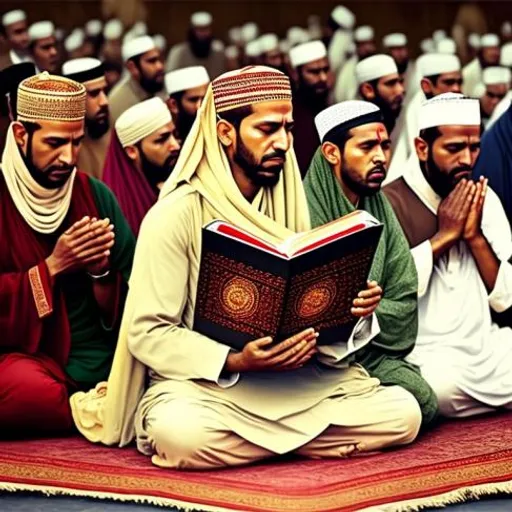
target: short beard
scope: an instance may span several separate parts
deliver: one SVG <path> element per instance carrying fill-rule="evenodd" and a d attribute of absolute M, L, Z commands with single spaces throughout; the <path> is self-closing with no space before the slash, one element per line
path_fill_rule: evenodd
<path fill-rule="evenodd" d="M 173 152 L 165 161 L 162 166 L 155 163 L 149 159 L 142 149 L 141 145 L 137 145 L 139 150 L 142 170 L 144 175 L 155 192 L 158 192 L 158 184 L 165 182 L 170 175 L 176 163 L 177 157 L 176 152 Z"/>
<path fill-rule="evenodd" d="M 319 112 L 325 109 L 327 105 L 330 90 L 326 89 L 326 91 L 321 93 L 317 93 L 316 90 L 307 84 L 305 82 L 301 76 L 299 78 L 298 93 L 305 103 L 311 106 L 314 111 Z"/>
<path fill-rule="evenodd" d="M 110 122 L 108 117 L 103 120 L 104 121 L 99 122 L 94 119 L 86 119 L 85 122 L 86 126 L 87 134 L 91 139 L 95 140 L 99 139 L 109 131 L 110 127 Z"/>
<path fill-rule="evenodd" d="M 262 164 L 267 160 L 278 157 L 284 159 L 286 154 L 283 150 L 275 150 L 272 154 L 266 155 L 262 158 L 261 162 L 257 162 L 252 154 L 244 144 L 238 132 L 238 142 L 234 157 L 235 162 L 244 172 L 246 176 L 255 186 L 262 187 L 273 187 L 279 182 L 280 176 L 283 169 L 283 165 L 278 165 L 266 168 L 262 168 Z M 273 173 L 271 177 L 263 176 L 258 172 L 262 171 L 271 172 Z"/>
<path fill-rule="evenodd" d="M 400 75 L 404 74 L 407 70 L 409 62 L 409 58 L 402 63 L 396 63 L 398 71 L 398 72 Z"/>
<path fill-rule="evenodd" d="M 394 128 L 401 111 L 401 108 L 395 111 L 389 105 L 386 101 L 382 99 L 382 98 L 377 91 L 373 100 L 373 103 L 379 107 L 382 113 L 384 124 L 389 134 L 391 134 Z"/>
<path fill-rule="evenodd" d="M 181 107 L 176 122 L 177 133 L 178 132 L 180 139 L 184 142 L 190 131 L 194 123 L 196 118 L 196 113 L 195 115 L 191 115 L 184 111 Z"/>
<path fill-rule="evenodd" d="M 370 187 L 361 179 L 356 179 L 352 176 L 359 174 L 349 167 L 347 165 L 344 157 L 342 155 L 342 160 L 341 175 L 343 182 L 353 193 L 357 194 L 360 198 L 365 197 L 369 197 L 377 194 L 381 189 L 381 187 Z M 377 165 L 368 172 L 378 171 L 383 172 L 385 177 L 387 173 L 385 166 Z"/>
<path fill-rule="evenodd" d="M 188 36 L 188 41 L 192 52 L 197 58 L 201 59 L 205 59 L 210 55 L 213 38 L 211 37 L 205 40 L 198 40 L 194 34 L 192 30 L 190 30 Z"/>
<path fill-rule="evenodd" d="M 141 73 L 140 79 L 139 81 L 140 85 L 147 93 L 151 94 L 155 94 L 161 91 L 162 91 L 163 87 L 164 84 L 156 81 L 157 80 L 146 78 L 142 72 Z"/>

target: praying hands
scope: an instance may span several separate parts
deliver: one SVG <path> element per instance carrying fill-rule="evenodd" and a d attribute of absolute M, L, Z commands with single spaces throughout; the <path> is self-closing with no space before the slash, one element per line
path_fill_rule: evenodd
<path fill-rule="evenodd" d="M 51 276 L 82 269 L 92 273 L 100 273 L 107 270 L 110 251 L 114 244 L 114 227 L 108 218 L 100 220 L 86 216 L 74 224 L 60 236 L 51 255 L 47 258 L 46 262 Z"/>

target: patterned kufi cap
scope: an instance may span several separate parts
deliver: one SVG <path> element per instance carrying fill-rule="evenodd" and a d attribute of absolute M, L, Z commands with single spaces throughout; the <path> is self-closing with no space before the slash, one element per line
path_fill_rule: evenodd
<path fill-rule="evenodd" d="M 215 107 L 217 113 L 262 102 L 281 100 L 291 101 L 292 97 L 291 87 L 289 79 L 285 74 L 275 69 L 263 66 L 249 66 L 241 69 L 226 73 L 213 80 L 212 87 Z"/>
<path fill-rule="evenodd" d="M 36 122 L 40 120 L 57 121 L 65 121 L 70 122 L 83 120 L 85 115 L 86 90 L 84 85 L 64 77 L 51 75 L 47 71 L 25 79 L 18 88 L 18 120 Z"/>

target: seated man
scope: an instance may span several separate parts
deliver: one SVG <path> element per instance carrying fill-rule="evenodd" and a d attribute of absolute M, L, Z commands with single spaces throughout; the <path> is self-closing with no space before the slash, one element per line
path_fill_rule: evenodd
<path fill-rule="evenodd" d="M 133 232 L 137 235 L 143 218 L 152 205 L 156 202 L 160 188 L 172 171 L 179 155 L 180 146 L 174 136 L 174 127 L 169 110 L 161 98 L 151 98 L 131 107 L 120 116 L 115 125 L 115 132 L 110 145 L 104 168 L 104 181 L 114 193 L 125 216 Z"/>
<path fill-rule="evenodd" d="M 429 424 L 436 418 L 437 404 L 435 394 L 422 377 L 417 367 L 403 360 L 413 349 L 417 333 L 417 273 L 406 240 L 390 205 L 381 190 L 381 185 L 386 176 L 391 143 L 384 125 L 382 114 L 378 107 L 370 103 L 359 101 L 347 101 L 330 107 L 316 116 L 316 124 L 322 143 L 313 160 L 304 183 L 311 219 L 312 227 L 320 226 L 359 209 L 367 211 L 384 224 L 384 228 L 369 277 L 378 282 L 383 290 L 383 296 L 376 311 L 380 332 L 367 347 L 356 353 L 356 360 L 374 377 L 378 378 L 383 385 L 400 385 L 413 394 L 421 407 L 424 426 Z"/>
<path fill-rule="evenodd" d="M 245 464 L 283 453 L 296 452 L 309 457 L 342 457 L 357 450 L 368 451 L 413 442 L 419 429 L 422 414 L 412 394 L 398 386 L 384 387 L 361 367 L 345 361 L 347 340 L 328 346 L 316 346 L 317 333 L 310 328 L 274 345 L 269 337 L 249 342 L 240 353 L 193 330 L 194 311 L 200 261 L 202 226 L 213 219 L 223 219 L 269 241 L 280 242 L 295 232 L 309 229 L 307 206 L 290 138 L 293 124 L 290 82 L 280 71 L 264 67 L 250 67 L 220 76 L 212 82 L 191 133 L 174 174 L 164 186 L 159 200 L 146 216 L 139 237 L 136 261 L 116 359 L 104 403 L 97 416 L 92 417 L 94 396 L 79 395 L 72 400 L 78 427 L 89 439 L 126 444 L 136 431 L 138 450 L 152 458 L 153 463 L 161 467 L 205 469 Z M 380 288 L 373 284 L 354 301 L 353 315 L 361 318 L 351 337 L 356 346 L 364 345 L 378 333 L 378 326 L 373 314 L 380 298 Z M 140 362 L 149 369 L 149 387 L 140 400 L 144 382 Z M 103 385 L 97 391 L 104 394 Z"/>
<path fill-rule="evenodd" d="M 84 130 L 85 100 L 86 91 L 83 85 L 65 78 L 42 74 L 23 80 L 18 89 L 17 120 L 10 125 L 0 173 L 0 335 L 0 435 L 49 434 L 64 431 L 73 425 L 67 396 L 69 392 L 88 387 L 106 377 L 109 373 L 116 342 L 116 328 L 122 304 L 121 285 L 127 282 L 133 257 L 134 239 L 113 196 L 104 185 L 77 171 L 75 166 Z"/>
<path fill-rule="evenodd" d="M 165 84 L 167 93 L 169 96 L 167 103 L 172 116 L 173 121 L 176 127 L 176 134 L 181 144 L 183 144 L 197 116 L 197 112 L 201 105 L 207 90 L 207 87 L 210 82 L 210 78 L 206 69 L 202 66 L 192 66 L 169 72 L 165 76 Z"/>
<path fill-rule="evenodd" d="M 512 268 L 509 262 L 512 255 L 512 241 L 510 227 L 500 201 L 482 178 L 476 183 L 471 180 L 471 174 L 480 149 L 481 118 L 478 100 L 466 98 L 457 94 L 443 94 L 426 102 L 420 112 L 420 133 L 415 142 L 418 160 L 412 161 L 404 176 L 385 188 L 411 247 L 418 273 L 418 304 L 419 326 L 416 346 L 407 359 L 418 366 L 438 397 L 440 412 L 447 417 L 463 417 L 492 411 L 500 407 L 512 408 L 512 329 L 499 327 L 491 320 L 491 311 L 502 312 L 512 305 Z"/>

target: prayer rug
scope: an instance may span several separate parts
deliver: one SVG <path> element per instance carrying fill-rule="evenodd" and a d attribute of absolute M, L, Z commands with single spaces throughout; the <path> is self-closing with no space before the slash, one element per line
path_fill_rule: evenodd
<path fill-rule="evenodd" d="M 423 436 L 412 446 L 371 455 L 363 455 L 343 460 L 276 459 L 248 467 L 204 472 L 181 472 L 157 468 L 132 447 L 120 449 L 94 445 L 78 437 L 38 440 L 0 442 L 0 491 L 37 491 L 52 495 L 61 494 L 173 506 L 190 511 L 321 512 L 367 510 L 378 511 L 415 511 L 434 506 L 473 500 L 481 496 L 502 493 L 512 493 L 512 414 L 508 413 L 444 424 Z"/>

